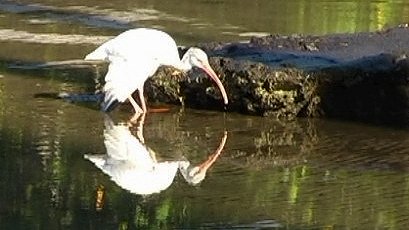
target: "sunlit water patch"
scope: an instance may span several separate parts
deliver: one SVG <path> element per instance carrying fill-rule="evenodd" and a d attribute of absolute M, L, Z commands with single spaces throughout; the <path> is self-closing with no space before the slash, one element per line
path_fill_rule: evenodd
<path fill-rule="evenodd" d="M 55 44 L 92 44 L 99 45 L 108 40 L 112 38 L 112 36 L 88 36 L 76 34 L 64 35 L 65 34 L 47 33 L 43 34 L 35 33 L 31 33 L 24 31 L 18 31 L 10 29 L 0 29 L 0 41 L 14 41 L 32 43 Z"/>

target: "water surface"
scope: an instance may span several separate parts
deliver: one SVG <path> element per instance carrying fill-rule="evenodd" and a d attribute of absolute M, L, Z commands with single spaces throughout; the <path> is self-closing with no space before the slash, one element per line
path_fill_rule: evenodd
<path fill-rule="evenodd" d="M 225 136 L 226 142 L 220 154 L 208 169 L 204 178 L 197 185 L 188 181 L 178 169 L 170 185 L 161 191 L 148 195 L 136 194 L 120 184 L 84 156 L 106 154 L 106 117 L 93 102 L 71 103 L 52 97 L 61 92 L 93 92 L 95 87 L 93 79 L 78 75 L 76 71 L 12 71 L 6 68 L 8 63 L 23 63 L 80 58 L 103 41 L 128 28 L 140 26 L 151 26 L 171 32 L 182 45 L 210 41 L 244 40 L 255 34 L 277 33 L 286 34 L 298 33 L 313 34 L 371 31 L 406 22 L 409 4 L 404 1 L 252 1 L 231 0 L 209 1 L 30 1 L 0 1 L 0 175 L 0 229 L 172 229 L 176 228 L 227 229 L 404 229 L 409 223 L 409 130 L 338 121 L 302 119 L 286 122 L 237 114 L 172 107 L 169 112 L 148 114 L 143 125 L 143 136 L 146 147 L 154 151 L 158 162 L 189 161 L 192 166 L 198 165 L 213 155 Z M 109 115 L 114 125 L 126 124 L 130 116 L 131 107 L 122 106 Z M 138 126 L 131 126 L 128 137 L 137 141 Z"/>
<path fill-rule="evenodd" d="M 264 0 L 258 0 L 250 3 L 243 0 L 204 0 L 192 2 L 184 0 L 156 1 L 79 1 L 19 0 L 21 1 L 0 1 L 0 42 L 8 44 L 11 48 L 6 48 L 1 54 L 3 58 L 54 59 L 62 59 L 82 57 L 98 44 L 127 29 L 138 27 L 152 27 L 161 29 L 171 33 L 180 45 L 185 45 L 211 41 L 233 41 L 246 40 L 253 36 L 260 36 L 270 34 L 320 34 L 373 31 L 409 22 L 409 2 L 401 0 L 382 1 L 360 0 L 337 1 L 321 0 L 314 1 L 304 0 L 280 0 L 276 1 Z M 19 51 L 24 49 L 15 49 L 15 45 L 21 47 L 21 42 L 32 43 L 31 49 L 38 49 L 36 54 Z M 48 44 L 45 49 L 43 45 L 34 45 L 39 44 Z"/>
<path fill-rule="evenodd" d="M 218 228 L 256 226 L 289 228 L 320 227 L 351 228 L 357 227 L 374 228 L 398 228 L 409 223 L 409 175 L 408 171 L 409 131 L 340 122 L 319 120 L 299 120 L 283 123 L 263 118 L 216 112 L 174 108 L 170 112 L 148 114 L 143 129 L 145 144 L 154 151 L 159 161 L 189 160 L 193 166 L 202 162 L 219 147 L 223 133 L 227 130 L 227 141 L 220 156 L 208 170 L 205 178 L 198 185 L 192 185 L 178 172 L 170 186 L 161 192 L 150 195 L 134 194 L 119 185 L 83 156 L 87 154 L 105 154 L 104 135 L 104 116 L 93 103 L 74 104 L 55 99 L 36 97 L 39 93 L 61 91 L 82 91 L 83 87 L 52 80 L 5 73 L 1 81 L 1 99 L 2 106 L 0 124 L 1 171 L 0 190 L 0 223 L 5 229 L 58 228 L 132 228 L 136 227 L 153 228 L 188 228 L 211 227 Z M 130 107 L 124 106 L 111 115 L 115 124 L 127 122 Z M 98 191 L 103 191 L 103 199 L 99 199 Z"/>

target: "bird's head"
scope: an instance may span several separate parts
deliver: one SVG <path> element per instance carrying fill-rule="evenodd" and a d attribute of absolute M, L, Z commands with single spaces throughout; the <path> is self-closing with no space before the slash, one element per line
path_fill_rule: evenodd
<path fill-rule="evenodd" d="M 194 67 L 196 67 L 204 71 L 217 85 L 220 90 L 223 97 L 224 102 L 227 106 L 228 102 L 228 99 L 227 94 L 223 85 L 219 79 L 217 75 L 211 67 L 209 63 L 207 54 L 202 50 L 198 48 L 194 47 L 192 47 L 187 50 L 187 52 L 183 55 L 182 62 L 186 69 L 190 69 Z"/>
<path fill-rule="evenodd" d="M 205 177 L 206 175 L 207 169 L 203 170 L 200 167 L 196 166 L 195 167 L 191 166 L 189 161 L 180 161 L 179 164 L 179 169 L 182 175 L 187 182 L 192 185 L 196 185 L 200 183 Z"/>

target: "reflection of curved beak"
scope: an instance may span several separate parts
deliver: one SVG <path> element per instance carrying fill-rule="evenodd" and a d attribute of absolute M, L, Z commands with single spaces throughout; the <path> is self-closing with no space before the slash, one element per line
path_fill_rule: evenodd
<path fill-rule="evenodd" d="M 229 104 L 228 103 L 228 99 L 227 94 L 223 85 L 217 75 L 214 71 L 210 66 L 210 65 L 206 63 L 202 63 L 202 65 L 198 67 L 200 68 L 215 82 L 219 89 L 222 95 L 224 102 L 225 105 Z"/>
<path fill-rule="evenodd" d="M 188 178 L 184 177 L 189 183 L 193 184 L 197 184 L 199 183 L 205 178 L 207 170 L 211 167 L 220 155 L 223 149 L 227 139 L 227 132 L 225 131 L 222 139 L 218 147 L 215 152 L 208 157 L 208 159 L 203 162 L 199 165 L 193 168 L 187 172 L 187 173 L 189 177 Z"/>
<path fill-rule="evenodd" d="M 227 139 L 227 131 L 225 131 L 221 141 L 218 147 L 214 153 L 208 157 L 209 158 L 198 166 L 199 167 L 199 171 L 202 171 L 206 172 L 213 164 L 217 159 L 221 153 L 223 149 Z"/>

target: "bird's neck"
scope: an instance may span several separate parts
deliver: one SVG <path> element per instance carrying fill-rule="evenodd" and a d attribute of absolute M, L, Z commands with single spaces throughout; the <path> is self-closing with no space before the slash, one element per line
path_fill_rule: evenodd
<path fill-rule="evenodd" d="M 190 70 L 191 68 L 191 66 L 187 64 L 180 61 L 180 62 L 177 63 L 174 67 L 181 71 L 186 72 Z"/>
<path fill-rule="evenodd" d="M 177 64 L 175 67 L 180 70 L 186 72 L 193 68 L 192 67 L 189 60 L 189 57 L 185 54 L 182 58 Z"/>

